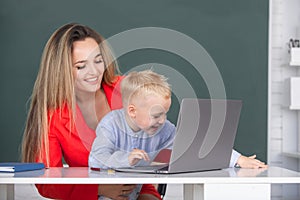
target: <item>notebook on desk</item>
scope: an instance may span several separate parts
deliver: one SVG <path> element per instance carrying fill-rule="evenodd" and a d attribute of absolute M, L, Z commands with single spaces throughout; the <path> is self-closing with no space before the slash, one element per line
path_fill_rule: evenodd
<path fill-rule="evenodd" d="M 149 166 L 138 166 L 127 168 L 119 168 L 115 171 L 124 172 L 147 173 L 162 173 L 169 174 L 176 173 L 195 172 L 221 169 L 229 167 L 230 160 L 235 138 L 242 106 L 242 101 L 240 100 L 199 99 L 192 99 L 188 98 L 182 100 L 178 116 L 177 127 L 169 164 Z"/>

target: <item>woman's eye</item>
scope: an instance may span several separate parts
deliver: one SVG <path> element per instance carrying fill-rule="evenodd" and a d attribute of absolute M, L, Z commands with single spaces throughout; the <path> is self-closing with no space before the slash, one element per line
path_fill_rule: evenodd
<path fill-rule="evenodd" d="M 94 58 L 94 62 L 97 64 L 98 63 L 102 63 L 103 62 L 103 58 L 101 54 L 99 54 Z"/>
<path fill-rule="evenodd" d="M 95 60 L 95 63 L 102 63 L 104 61 L 102 59 L 99 59 Z"/>
<path fill-rule="evenodd" d="M 81 66 L 76 66 L 77 69 L 80 70 L 86 67 L 85 66 L 85 65 Z"/>

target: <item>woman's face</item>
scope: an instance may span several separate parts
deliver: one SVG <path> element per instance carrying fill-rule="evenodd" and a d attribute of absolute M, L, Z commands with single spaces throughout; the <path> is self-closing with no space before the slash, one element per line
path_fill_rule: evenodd
<path fill-rule="evenodd" d="M 96 92 L 100 87 L 102 80 L 103 74 L 105 67 L 102 55 L 101 54 L 100 49 L 96 41 L 92 38 L 87 38 L 81 41 L 75 41 L 73 44 L 72 60 L 73 62 L 73 71 L 75 79 L 75 92 L 76 94 L 88 92 Z"/>

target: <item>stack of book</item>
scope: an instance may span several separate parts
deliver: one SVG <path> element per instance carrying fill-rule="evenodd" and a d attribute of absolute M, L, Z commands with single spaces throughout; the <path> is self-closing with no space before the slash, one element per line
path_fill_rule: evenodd
<path fill-rule="evenodd" d="M 27 171 L 38 170 L 46 168 L 44 167 L 46 166 L 42 163 L 36 163 L 38 162 L 33 163 L 29 163 L 15 162 L 3 162 L 1 163 L 0 164 L 0 173 L 11 173 Z"/>

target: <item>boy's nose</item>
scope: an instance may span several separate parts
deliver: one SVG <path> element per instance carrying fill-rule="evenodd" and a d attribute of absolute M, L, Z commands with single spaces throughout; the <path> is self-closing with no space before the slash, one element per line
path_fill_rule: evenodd
<path fill-rule="evenodd" d="M 163 124 L 165 120 L 165 116 L 163 115 L 159 118 L 158 122 L 161 124 Z"/>

